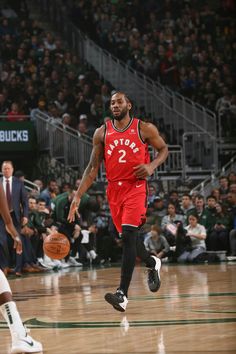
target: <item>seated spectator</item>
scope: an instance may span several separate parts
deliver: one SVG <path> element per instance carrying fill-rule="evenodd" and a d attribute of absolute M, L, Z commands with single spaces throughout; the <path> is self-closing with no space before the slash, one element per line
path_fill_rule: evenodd
<path fill-rule="evenodd" d="M 234 183 L 236 183 L 236 173 L 233 171 L 231 171 L 228 176 L 229 183 L 230 185 Z"/>
<path fill-rule="evenodd" d="M 161 228 L 156 225 L 152 225 L 151 227 L 151 231 L 147 234 L 147 236 L 144 241 L 144 243 L 145 247 L 150 254 L 154 255 L 159 258 L 161 259 L 167 257 L 170 250 L 170 247 L 165 237 L 161 235 Z"/>
<path fill-rule="evenodd" d="M 169 201 L 168 199 L 169 203 L 170 203 L 174 204 L 176 209 L 176 213 L 180 214 L 181 212 L 181 208 L 179 200 L 179 194 L 177 190 L 171 190 L 169 193 Z"/>
<path fill-rule="evenodd" d="M 183 215 L 177 214 L 176 213 L 176 209 L 174 204 L 170 203 L 169 202 L 167 209 L 167 215 L 162 218 L 161 227 L 162 230 L 170 246 L 175 246 L 176 242 L 175 238 L 176 232 L 176 222 L 181 222 L 183 223 L 185 219 Z"/>
<path fill-rule="evenodd" d="M 188 194 L 183 194 L 182 199 L 181 207 L 181 211 L 184 216 L 185 220 L 185 223 L 186 225 L 188 221 L 188 217 L 195 209 L 194 205 L 192 203 L 192 197 Z"/>
<path fill-rule="evenodd" d="M 28 198 L 29 212 L 29 213 L 34 212 L 37 210 L 37 201 L 35 197 L 36 196 L 31 196 Z"/>
<path fill-rule="evenodd" d="M 96 264 L 100 263 L 100 262 L 99 258 L 96 252 L 96 237 L 97 229 L 95 224 L 93 224 L 88 227 L 88 230 L 82 229 L 81 232 L 81 236 L 78 250 L 79 252 L 79 259 L 82 263 L 86 263 L 89 259 L 90 263 Z"/>
<path fill-rule="evenodd" d="M 220 200 L 223 202 L 227 197 L 227 195 L 229 191 L 229 182 L 227 177 L 225 176 L 221 176 L 219 179 L 219 184 Z"/>
<path fill-rule="evenodd" d="M 216 209 L 215 220 L 215 224 L 212 229 L 208 234 L 207 239 L 208 237 L 208 250 L 215 251 L 217 251 L 224 250 L 228 252 L 229 248 L 229 234 L 231 223 L 230 217 L 226 212 L 225 208 L 224 207 L 221 203 L 217 203 L 215 207 Z"/>
<path fill-rule="evenodd" d="M 61 122 L 63 126 L 64 129 L 69 128 L 73 128 L 73 120 L 70 114 L 68 113 L 64 113 L 62 116 L 62 122 Z"/>
<path fill-rule="evenodd" d="M 53 179 L 50 179 L 48 183 L 47 188 L 44 189 L 40 194 L 40 198 L 44 199 L 46 203 L 46 206 L 49 210 L 51 206 L 51 201 L 56 197 L 58 188 L 57 181 Z"/>
<path fill-rule="evenodd" d="M 66 100 L 64 93 L 61 91 L 59 91 L 57 97 L 57 98 L 54 102 L 54 103 L 58 110 L 58 114 L 61 115 L 65 113 L 67 111 L 68 107 L 68 102 Z"/>
<path fill-rule="evenodd" d="M 47 234 L 47 228 L 51 226 L 53 222 L 48 210 L 46 207 L 46 203 L 44 199 L 40 198 L 38 200 L 35 207 L 35 198 L 29 196 L 29 200 L 28 198 L 30 212 L 29 215 L 29 226 L 33 229 L 33 233 L 31 236 L 31 243 L 33 250 L 34 256 L 38 261 L 41 265 L 45 265 L 43 261 L 44 254 L 43 249 L 43 241 Z"/>
<path fill-rule="evenodd" d="M 231 183 L 229 187 L 229 192 L 232 193 L 230 192 L 235 193 L 236 193 L 236 183 Z"/>
<path fill-rule="evenodd" d="M 146 224 L 153 225 L 155 224 L 161 226 L 161 222 L 163 217 L 165 216 L 167 212 L 167 208 L 165 207 L 163 198 L 159 196 L 156 196 L 153 201 L 152 205 L 147 209 L 147 219 Z"/>
<path fill-rule="evenodd" d="M 191 239 L 189 235 L 187 235 L 187 231 L 184 227 L 182 222 L 177 222 L 176 225 L 176 245 L 175 249 L 174 254 L 172 257 L 173 260 L 178 262 L 179 261 L 179 257 L 185 252 L 191 252 L 192 250 L 192 243 Z"/>
<path fill-rule="evenodd" d="M 198 221 L 198 216 L 195 214 L 190 214 L 188 217 L 188 226 L 186 226 L 187 233 L 186 236 L 190 237 L 191 241 L 191 249 L 187 250 L 184 250 L 182 254 L 178 257 L 178 262 L 195 262 L 200 261 L 202 260 L 201 255 L 206 254 L 206 246 L 205 242 L 206 236 L 206 230 L 204 226 L 199 224 Z"/>
<path fill-rule="evenodd" d="M 215 214 L 213 214 L 206 208 L 205 207 L 204 198 L 202 195 L 198 195 L 196 198 L 195 204 L 196 212 L 198 216 L 199 220 L 197 221 L 206 228 L 207 232 L 211 231 L 214 226 L 216 221 L 215 218 Z"/>
<path fill-rule="evenodd" d="M 7 114 L 7 121 L 12 122 L 18 122 L 27 120 L 27 117 L 21 112 L 20 111 L 18 104 L 15 102 L 13 102 L 10 110 Z"/>
<path fill-rule="evenodd" d="M 148 206 L 150 206 L 153 202 L 154 200 L 157 195 L 157 189 L 155 185 L 153 184 L 149 184 L 148 187 Z"/>
<path fill-rule="evenodd" d="M 219 188 L 214 188 L 213 190 L 212 188 L 211 194 L 214 198 L 215 197 L 217 203 L 220 202 L 220 192 Z"/>
<path fill-rule="evenodd" d="M 87 124 L 88 123 L 84 120 L 82 120 L 78 123 L 77 128 L 77 129 L 80 137 L 81 135 L 82 137 L 86 135 L 88 135 L 89 131 Z"/>

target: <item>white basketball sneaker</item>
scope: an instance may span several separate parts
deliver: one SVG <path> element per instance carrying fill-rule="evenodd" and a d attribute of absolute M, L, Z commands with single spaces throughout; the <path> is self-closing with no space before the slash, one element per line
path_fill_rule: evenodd
<path fill-rule="evenodd" d="M 16 333 L 12 342 L 11 354 L 26 353 L 35 353 L 42 352 L 43 350 L 42 344 L 34 339 L 26 333 L 26 335 L 22 337 L 21 335 L 21 337 L 17 334 Z"/>
<path fill-rule="evenodd" d="M 159 290 L 161 283 L 160 275 L 161 263 L 160 259 L 155 256 L 150 256 L 154 258 L 156 263 L 154 268 L 152 268 L 148 269 L 148 284 L 150 291 L 155 292 L 156 292 Z"/>
<path fill-rule="evenodd" d="M 126 297 L 121 289 L 117 289 L 116 294 L 110 293 L 105 294 L 105 299 L 108 303 L 112 305 L 114 309 L 118 310 L 116 311 L 124 312 L 128 303 L 128 301 L 127 297 Z"/>

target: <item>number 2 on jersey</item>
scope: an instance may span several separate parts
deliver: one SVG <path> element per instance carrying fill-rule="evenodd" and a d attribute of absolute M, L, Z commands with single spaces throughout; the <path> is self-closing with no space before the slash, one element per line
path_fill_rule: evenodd
<path fill-rule="evenodd" d="M 126 159 L 124 159 L 125 155 L 126 155 L 126 151 L 124 150 L 120 150 L 117 152 L 121 153 L 121 157 L 120 155 L 118 162 L 119 160 L 119 163 L 126 163 Z"/>

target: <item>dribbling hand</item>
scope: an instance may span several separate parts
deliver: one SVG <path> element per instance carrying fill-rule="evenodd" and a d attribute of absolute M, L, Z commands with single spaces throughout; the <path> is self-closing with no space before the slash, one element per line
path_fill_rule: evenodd
<path fill-rule="evenodd" d="M 80 203 L 80 198 L 77 197 L 75 201 L 75 199 L 72 200 L 69 212 L 67 219 L 70 223 L 75 221 L 75 215 L 76 213 L 79 218 L 78 208 Z"/>

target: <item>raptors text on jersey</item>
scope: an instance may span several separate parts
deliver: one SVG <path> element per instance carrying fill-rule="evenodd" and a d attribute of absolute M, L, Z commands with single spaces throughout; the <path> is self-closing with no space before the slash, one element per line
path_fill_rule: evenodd
<path fill-rule="evenodd" d="M 112 182 L 124 180 L 134 181 L 138 178 L 135 177 L 133 167 L 142 164 L 149 162 L 148 150 L 147 145 L 141 138 L 139 128 L 140 120 L 136 118 L 132 118 L 126 128 L 122 130 L 118 130 L 114 125 L 113 121 L 106 122 L 106 129 L 104 151 L 104 158 L 105 162 L 106 174 L 108 181 Z"/>

